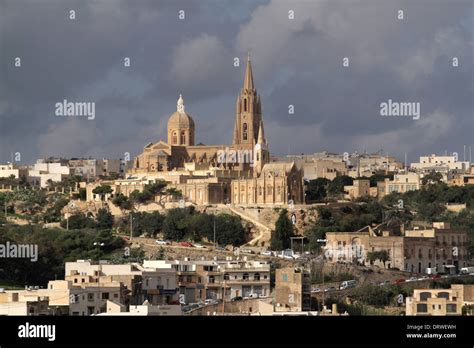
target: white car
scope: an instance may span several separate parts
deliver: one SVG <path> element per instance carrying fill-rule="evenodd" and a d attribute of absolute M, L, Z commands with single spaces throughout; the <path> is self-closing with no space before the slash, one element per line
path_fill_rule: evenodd
<path fill-rule="evenodd" d="M 194 247 L 202 249 L 206 248 L 206 247 L 200 244 L 194 244 L 193 243 Z"/>
<path fill-rule="evenodd" d="M 315 288 L 311 290 L 311 293 L 320 293 L 321 291 L 321 289 L 319 288 Z"/>
<path fill-rule="evenodd" d="M 273 256 L 273 252 L 268 250 L 267 251 L 263 251 L 261 254 L 264 256 Z"/>
<path fill-rule="evenodd" d="M 218 304 L 218 301 L 214 299 L 206 299 L 205 301 L 205 305 L 209 305 Z"/>
<path fill-rule="evenodd" d="M 418 278 L 416 277 L 410 277 L 410 278 L 405 281 L 407 282 L 411 282 L 418 281 Z"/>
<path fill-rule="evenodd" d="M 169 245 L 170 243 L 168 241 L 162 240 L 156 240 L 156 243 L 159 245 Z"/>

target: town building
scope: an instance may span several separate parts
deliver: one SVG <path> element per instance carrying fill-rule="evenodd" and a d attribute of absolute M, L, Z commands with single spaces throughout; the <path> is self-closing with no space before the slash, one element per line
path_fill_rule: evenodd
<path fill-rule="evenodd" d="M 294 312 L 311 311 L 311 282 L 310 273 L 303 268 L 297 267 L 287 267 L 287 268 L 276 269 L 275 280 L 275 307 L 274 305 L 275 312 Z"/>
<path fill-rule="evenodd" d="M 352 200 L 364 197 L 368 197 L 372 195 L 370 185 L 370 180 L 366 179 L 354 179 L 353 181 L 353 185 L 348 186 L 344 186 L 345 197 L 346 199 L 350 199 Z"/>
<path fill-rule="evenodd" d="M 16 179 L 21 179 L 26 180 L 28 173 L 28 169 L 23 167 L 21 167 L 15 164 L 7 163 L 9 164 L 0 164 L 0 178 L 9 178 L 12 176 Z"/>
<path fill-rule="evenodd" d="M 60 182 L 64 179 L 70 176 L 70 169 L 67 163 L 60 161 L 54 162 L 50 160 L 39 159 L 34 165 L 28 172 L 28 177 L 27 179 L 30 184 L 42 187 L 43 188 L 47 187 L 49 181 L 56 182 Z"/>
<path fill-rule="evenodd" d="M 388 194 L 395 193 L 405 193 L 409 191 L 419 190 L 421 186 L 421 179 L 420 174 L 411 172 L 406 172 L 408 173 L 395 174 L 393 181 L 387 178 L 383 181 L 377 182 L 378 198 L 381 199 Z"/>
<path fill-rule="evenodd" d="M 403 229 L 401 235 L 393 235 L 386 229 L 384 224 L 374 227 L 368 226 L 356 232 L 326 232 L 325 257 L 330 262 L 343 262 L 367 264 L 370 253 L 386 251 L 388 255 L 388 260 L 373 260 L 372 264 L 386 268 L 393 268 L 414 273 L 425 273 L 428 268 L 435 268 L 437 272 L 445 271 L 445 268 L 452 266 L 454 270 L 467 266 L 470 262 L 467 232 L 461 229 L 452 229 L 448 223 L 436 222 L 429 228 L 416 227 L 412 229 Z"/>
<path fill-rule="evenodd" d="M 452 284 L 450 289 L 414 289 L 413 296 L 406 298 L 406 315 L 411 316 L 451 316 L 462 315 L 462 308 L 466 305 L 474 305 L 474 285 L 460 284 Z"/>

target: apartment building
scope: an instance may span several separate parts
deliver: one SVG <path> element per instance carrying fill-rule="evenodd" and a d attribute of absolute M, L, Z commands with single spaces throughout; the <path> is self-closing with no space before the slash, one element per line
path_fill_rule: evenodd
<path fill-rule="evenodd" d="M 413 316 L 451 316 L 462 315 L 462 307 L 465 305 L 474 305 L 474 285 L 456 284 L 452 284 L 450 289 L 415 289 L 412 297 L 406 297 L 406 315 Z"/>
<path fill-rule="evenodd" d="M 42 296 L 32 296 L 28 298 L 21 298 L 20 300 L 19 292 L 6 292 L 2 291 L 4 292 L 0 292 L 0 316 L 30 316 L 51 315 L 51 311 L 49 308 L 49 298 Z"/>
<path fill-rule="evenodd" d="M 112 264 L 102 261 L 100 263 L 87 260 L 79 260 L 76 262 L 67 262 L 65 267 L 66 269 L 66 279 L 71 280 L 76 284 L 81 283 L 89 277 L 93 277 L 97 283 L 99 279 L 101 284 L 109 281 L 118 282 L 124 285 L 128 295 L 124 297 L 122 303 L 129 305 L 134 305 L 141 304 L 146 301 L 153 305 L 162 305 L 177 302 L 178 298 L 176 272 L 170 265 L 163 265 L 159 268 L 154 268 L 152 263 L 145 263 L 143 266 L 137 263 L 123 264 Z"/>
<path fill-rule="evenodd" d="M 184 260 L 162 261 L 144 261 L 144 267 L 149 267 L 159 269 L 170 266 L 176 271 L 178 291 L 183 297 L 185 303 L 194 303 L 208 299 L 220 300 L 224 299 L 227 301 L 237 296 L 248 297 L 256 296 L 261 297 L 265 297 L 270 296 L 270 263 L 259 261 L 235 260 L 230 259 L 224 260 L 191 260 L 187 258 Z"/>
<path fill-rule="evenodd" d="M 311 282 L 310 273 L 302 268 L 298 268 L 289 267 L 287 268 L 277 269 L 275 277 L 275 312 L 292 312 L 311 311 Z"/>

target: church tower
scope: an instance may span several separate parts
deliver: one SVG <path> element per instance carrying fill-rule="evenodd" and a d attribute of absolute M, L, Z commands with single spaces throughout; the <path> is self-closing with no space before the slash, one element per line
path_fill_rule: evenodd
<path fill-rule="evenodd" d="M 250 55 L 248 55 L 243 87 L 241 90 L 236 103 L 236 118 L 233 136 L 233 145 L 242 145 L 239 147 L 244 148 L 253 149 L 254 145 L 257 143 L 260 124 L 262 119 L 261 114 L 261 105 L 260 98 L 254 85 L 252 68 L 250 59 Z"/>

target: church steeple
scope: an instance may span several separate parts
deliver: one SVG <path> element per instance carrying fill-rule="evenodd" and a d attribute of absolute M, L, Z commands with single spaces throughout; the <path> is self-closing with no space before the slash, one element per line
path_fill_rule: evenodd
<path fill-rule="evenodd" d="M 248 53 L 247 63 L 246 66 L 246 70 L 245 75 L 243 88 L 249 90 L 253 90 L 254 88 L 253 74 L 252 69 L 250 57 L 250 53 Z"/>
<path fill-rule="evenodd" d="M 261 118 L 260 122 L 258 135 L 258 139 L 257 143 L 260 144 L 264 144 L 266 143 L 264 135 L 263 121 Z"/>
<path fill-rule="evenodd" d="M 234 132 L 233 144 L 243 145 L 250 149 L 257 143 L 259 127 L 261 119 L 261 107 L 260 98 L 255 87 L 253 77 L 253 73 L 251 64 L 250 55 L 248 55 L 244 78 L 243 88 L 241 90 L 237 98 L 236 111 L 236 122 Z"/>

